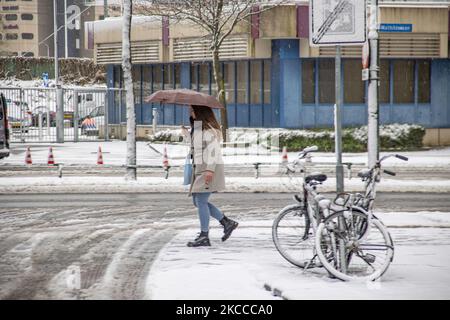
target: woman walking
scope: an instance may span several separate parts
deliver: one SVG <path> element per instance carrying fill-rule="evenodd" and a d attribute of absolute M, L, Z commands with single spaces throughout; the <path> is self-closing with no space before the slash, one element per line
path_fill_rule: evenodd
<path fill-rule="evenodd" d="M 238 226 L 237 222 L 230 219 L 223 214 L 219 209 L 209 202 L 210 193 L 222 191 L 225 187 L 224 165 L 222 160 L 220 142 L 222 139 L 221 128 L 211 108 L 204 106 L 191 105 L 190 111 L 191 133 L 187 132 L 186 128 L 182 127 L 184 135 L 190 140 L 191 146 L 190 153 L 193 167 L 189 195 L 192 195 L 194 204 L 197 208 L 200 222 L 200 233 L 194 240 L 187 243 L 188 247 L 210 246 L 209 235 L 209 222 L 211 216 L 220 222 L 224 229 L 224 233 L 222 237 L 222 241 L 226 241 L 230 236 L 234 229 Z"/>

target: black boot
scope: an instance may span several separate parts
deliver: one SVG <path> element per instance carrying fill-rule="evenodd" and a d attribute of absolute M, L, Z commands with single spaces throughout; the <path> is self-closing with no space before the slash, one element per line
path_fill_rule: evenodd
<path fill-rule="evenodd" d="M 230 236 L 234 229 L 235 229 L 238 227 L 238 223 L 235 221 L 230 219 L 225 216 L 220 220 L 221 225 L 224 227 L 224 234 L 222 238 L 222 241 L 226 241 Z"/>
<path fill-rule="evenodd" d="M 210 240 L 209 242 L 208 232 L 205 232 L 201 231 L 194 241 L 191 241 L 187 243 L 187 246 L 190 247 L 209 246 L 210 246 Z"/>

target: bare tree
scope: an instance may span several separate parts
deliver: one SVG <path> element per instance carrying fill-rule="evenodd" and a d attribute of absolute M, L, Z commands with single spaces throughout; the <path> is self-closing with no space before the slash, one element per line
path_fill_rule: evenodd
<path fill-rule="evenodd" d="M 133 82 L 132 75 L 131 48 L 131 26 L 133 5 L 131 0 L 122 0 L 122 16 L 123 20 L 122 31 L 122 66 L 124 78 L 124 85 L 126 97 L 127 130 L 127 135 L 126 142 L 127 146 L 126 167 L 126 180 L 136 180 L 136 124 L 134 102 Z"/>
<path fill-rule="evenodd" d="M 226 131 L 228 128 L 228 121 L 226 105 L 225 85 L 223 76 L 220 66 L 220 49 L 225 39 L 235 30 L 236 26 L 242 22 L 248 21 L 251 15 L 255 15 L 281 4 L 283 0 L 273 1 L 265 1 L 263 6 L 260 0 L 166 0 L 136 0 L 136 8 L 140 14 L 159 16 L 168 16 L 173 22 L 185 21 L 189 21 L 204 30 L 209 41 L 209 48 L 211 52 L 214 78 L 216 84 L 218 89 L 218 98 L 225 108 L 221 110 L 221 121 L 223 137 L 226 139 Z"/>

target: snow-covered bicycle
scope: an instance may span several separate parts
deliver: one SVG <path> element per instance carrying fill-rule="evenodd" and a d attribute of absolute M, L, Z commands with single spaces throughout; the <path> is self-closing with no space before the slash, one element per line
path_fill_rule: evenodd
<path fill-rule="evenodd" d="M 330 214 L 318 225 L 315 238 L 315 249 L 318 257 L 323 267 L 334 276 L 342 280 L 362 280 L 369 281 L 378 279 L 385 273 L 393 259 L 394 253 L 394 244 L 388 231 L 382 222 L 373 215 L 373 205 L 376 198 L 376 186 L 380 181 L 382 172 L 395 176 L 395 173 L 387 170 L 382 170 L 381 164 L 385 160 L 392 157 L 407 161 L 406 157 L 396 154 L 391 154 L 381 158 L 371 169 L 360 172 L 358 176 L 365 182 L 365 194 L 339 194 L 335 199 L 334 203 L 345 208 Z"/>

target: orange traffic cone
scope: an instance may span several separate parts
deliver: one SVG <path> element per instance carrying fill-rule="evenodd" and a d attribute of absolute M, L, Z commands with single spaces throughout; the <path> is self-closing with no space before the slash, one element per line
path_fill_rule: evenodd
<path fill-rule="evenodd" d="M 99 145 L 97 156 L 97 165 L 102 165 L 104 164 L 103 159 L 101 147 Z"/>
<path fill-rule="evenodd" d="M 281 163 L 284 165 L 288 164 L 288 159 L 287 148 L 285 145 L 282 150 L 282 156 Z"/>
<path fill-rule="evenodd" d="M 32 165 L 32 161 L 30 147 L 27 147 L 27 149 L 25 157 L 25 164 L 28 165 Z"/>
<path fill-rule="evenodd" d="M 49 147 L 49 151 L 47 164 L 50 165 L 54 165 L 55 163 L 53 154 L 52 147 Z"/>
<path fill-rule="evenodd" d="M 167 147 L 165 146 L 164 145 L 163 161 L 163 167 L 166 171 L 169 167 L 169 164 L 167 151 Z"/>

